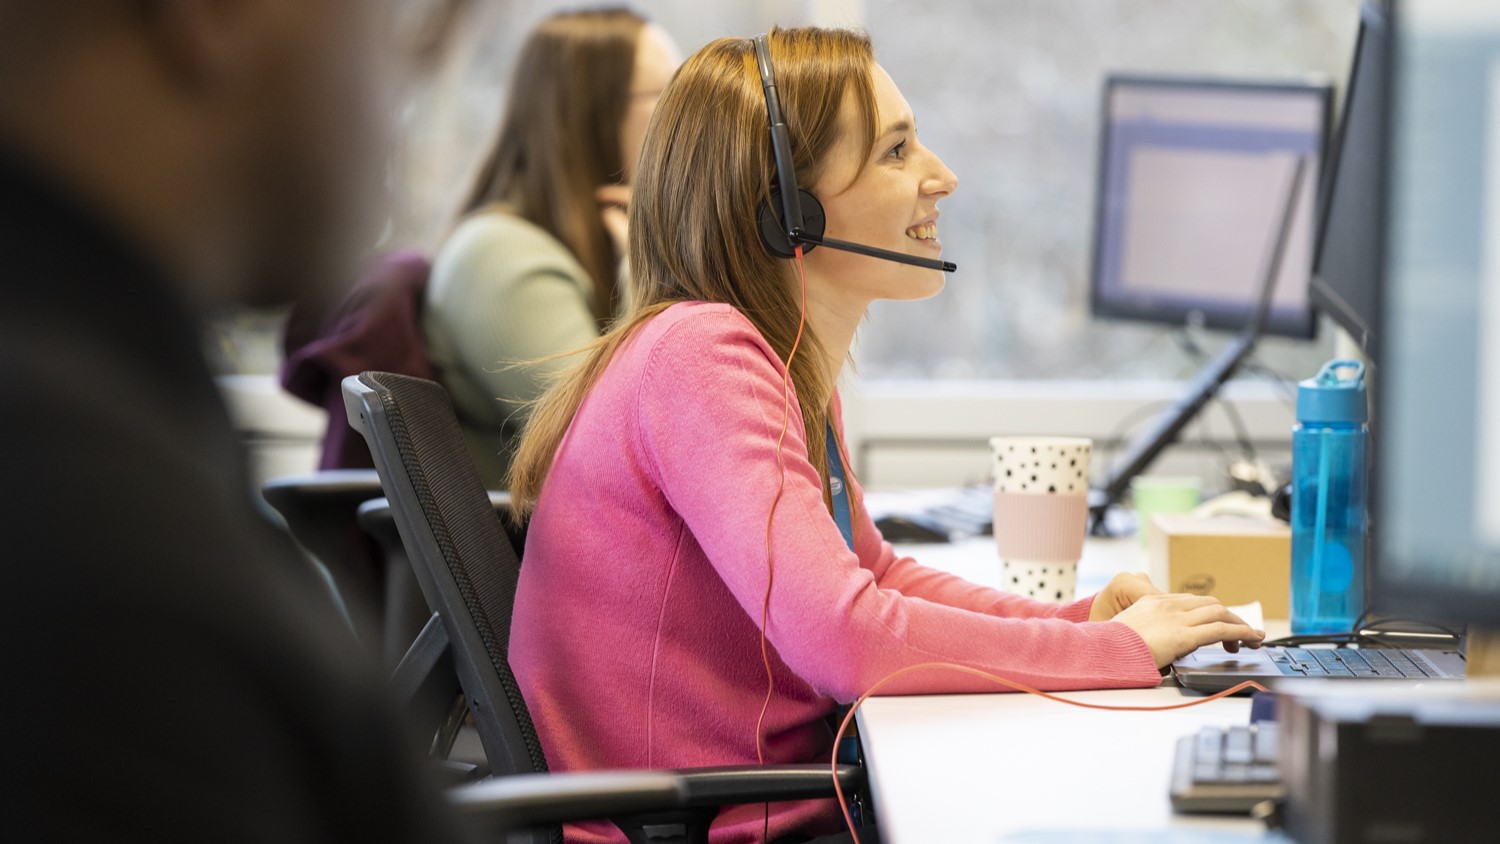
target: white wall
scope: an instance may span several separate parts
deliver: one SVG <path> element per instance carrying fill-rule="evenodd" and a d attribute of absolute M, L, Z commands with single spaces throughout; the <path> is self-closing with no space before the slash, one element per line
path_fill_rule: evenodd
<path fill-rule="evenodd" d="M 1179 382 L 1112 382 L 1034 381 L 1030 382 L 943 382 L 852 384 L 843 391 L 850 452 L 861 481 L 871 489 L 951 485 L 988 480 L 988 437 L 1006 434 L 1045 434 L 1089 437 L 1095 440 L 1095 470 L 1114 456 L 1120 441 L 1155 418 L 1148 408 L 1167 405 L 1183 393 Z M 1204 478 L 1206 492 L 1226 486 L 1224 452 L 1239 457 L 1240 448 L 1224 408 L 1214 402 L 1148 472 L 1154 474 L 1191 474 Z M 1268 382 L 1230 383 L 1223 392 L 1242 418 L 1257 455 L 1273 465 L 1288 463 L 1293 413 L 1279 389 Z"/>
<path fill-rule="evenodd" d="M 1096 442 L 1095 468 L 1113 455 L 1112 441 L 1151 421 L 1144 409 L 1179 397 L 1183 385 L 1175 382 L 1046 382 L 981 382 L 853 383 L 843 388 L 845 418 L 856 474 L 872 489 L 948 486 L 987 480 L 987 439 L 997 434 L 1049 434 L 1092 437 Z M 249 449 L 254 479 L 258 484 L 269 478 L 308 472 L 315 468 L 326 414 L 286 394 L 271 376 L 227 376 L 219 379 L 221 390 Z M 1238 457 L 1239 447 L 1224 410 L 1215 404 L 1184 433 L 1183 442 L 1167 451 L 1151 473 L 1199 475 L 1208 491 L 1223 486 L 1224 451 Z M 1271 383 L 1232 383 L 1223 391 L 1240 412 L 1258 454 L 1274 465 L 1288 461 L 1292 413 Z M 1121 425 L 1133 418 L 1137 424 L 1123 432 Z"/>

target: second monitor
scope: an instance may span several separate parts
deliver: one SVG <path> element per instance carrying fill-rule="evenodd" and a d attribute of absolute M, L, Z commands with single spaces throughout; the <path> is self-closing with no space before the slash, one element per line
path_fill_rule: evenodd
<path fill-rule="evenodd" d="M 1303 338 L 1314 337 L 1316 322 L 1307 294 L 1319 169 L 1329 121 L 1330 91 L 1328 85 L 1113 75 L 1105 82 L 1098 178 L 1091 305 L 1095 315 L 1238 330 L 1251 323 L 1257 303 L 1270 221 L 1276 220 L 1278 177 L 1287 158 L 1302 157 L 1309 166 L 1264 332 Z"/>

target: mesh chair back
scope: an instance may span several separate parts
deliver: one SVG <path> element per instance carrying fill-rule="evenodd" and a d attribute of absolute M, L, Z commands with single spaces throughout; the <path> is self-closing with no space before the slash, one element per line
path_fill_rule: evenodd
<path fill-rule="evenodd" d="M 349 423 L 365 437 L 396 518 L 397 526 L 428 605 L 440 615 L 453 646 L 453 662 L 494 774 L 539 773 L 549 770 L 529 714 L 508 662 L 509 632 L 520 564 L 464 441 L 450 399 L 442 387 L 431 381 L 388 373 L 368 372 L 343 380 Z"/>

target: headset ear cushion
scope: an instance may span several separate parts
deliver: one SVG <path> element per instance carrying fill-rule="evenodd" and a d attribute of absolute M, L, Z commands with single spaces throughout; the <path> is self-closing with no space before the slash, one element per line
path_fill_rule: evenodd
<path fill-rule="evenodd" d="M 794 258 L 795 252 L 781 224 L 782 210 L 779 189 L 772 187 L 769 201 L 761 202 L 757 210 L 757 223 L 763 245 L 772 255 L 782 258 Z M 804 231 L 816 237 L 822 237 L 826 226 L 826 215 L 820 202 L 811 192 L 799 188 Z M 804 255 L 816 248 L 816 244 L 803 244 Z"/>

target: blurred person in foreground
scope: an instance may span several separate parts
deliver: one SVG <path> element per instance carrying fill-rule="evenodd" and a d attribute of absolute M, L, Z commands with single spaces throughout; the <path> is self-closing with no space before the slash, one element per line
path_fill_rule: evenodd
<path fill-rule="evenodd" d="M 389 57 L 386 0 L 0 0 L 0 439 L 6 455 L 0 518 L 4 547 L 0 637 L 9 651 L 0 715 L 7 732 L 0 814 L 10 840 L 447 841 L 460 837 L 401 733 L 376 674 L 330 608 L 326 592 L 282 537 L 253 508 L 241 448 L 202 358 L 196 324 L 202 310 L 230 303 L 273 305 L 343 271 L 341 256 L 365 231 L 348 209 L 374 209 L 388 113 L 381 76 Z"/>

